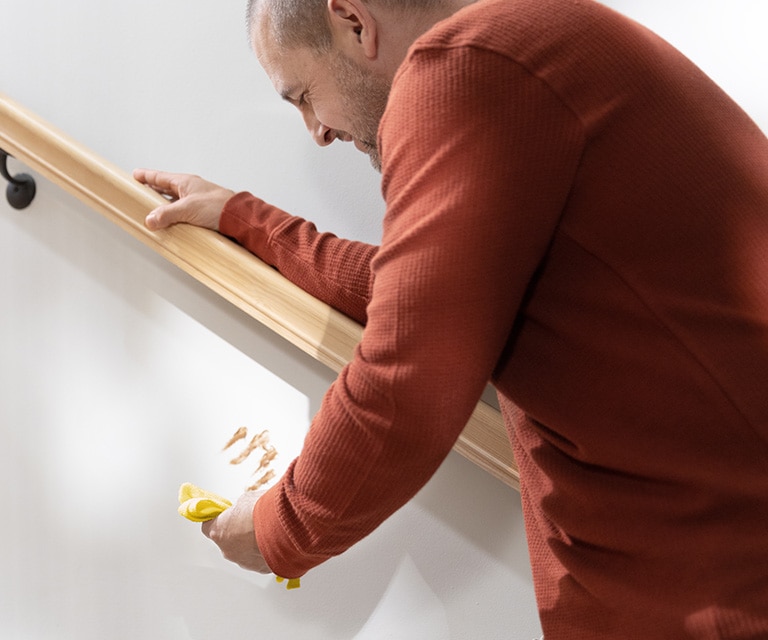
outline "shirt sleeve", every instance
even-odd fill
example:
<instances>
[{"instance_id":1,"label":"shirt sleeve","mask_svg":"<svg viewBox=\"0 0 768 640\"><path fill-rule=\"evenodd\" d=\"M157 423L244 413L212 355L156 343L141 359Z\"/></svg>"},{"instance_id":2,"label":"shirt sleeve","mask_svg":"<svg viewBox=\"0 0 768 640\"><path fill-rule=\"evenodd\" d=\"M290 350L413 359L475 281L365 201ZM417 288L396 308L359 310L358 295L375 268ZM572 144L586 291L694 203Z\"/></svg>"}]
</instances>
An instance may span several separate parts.
<instances>
[{"instance_id":1,"label":"shirt sleeve","mask_svg":"<svg viewBox=\"0 0 768 640\"><path fill-rule=\"evenodd\" d=\"M490 52L461 49L433 52L428 49L413 51L396 78L380 131L386 211L382 246L373 261L373 294L368 309L368 323L353 360L333 384L312 424L301 453L278 484L258 502L253 513L256 538L268 564L277 574L294 578L360 540L408 500L428 481L451 450L506 349L514 348L514 323L532 278L544 256L568 195L583 144L580 124L545 84L510 61Z\"/></svg>"},{"instance_id":2,"label":"shirt sleeve","mask_svg":"<svg viewBox=\"0 0 768 640\"><path fill-rule=\"evenodd\" d=\"M293 216L244 191L235 195L225 205L220 222L220 232L233 239L313 296L362 324L366 322L366 307L370 299L372 285L371 262L377 250L376 246L361 242L341 239L330 233L320 233L313 224L299 217Z\"/></svg>"}]
</instances>

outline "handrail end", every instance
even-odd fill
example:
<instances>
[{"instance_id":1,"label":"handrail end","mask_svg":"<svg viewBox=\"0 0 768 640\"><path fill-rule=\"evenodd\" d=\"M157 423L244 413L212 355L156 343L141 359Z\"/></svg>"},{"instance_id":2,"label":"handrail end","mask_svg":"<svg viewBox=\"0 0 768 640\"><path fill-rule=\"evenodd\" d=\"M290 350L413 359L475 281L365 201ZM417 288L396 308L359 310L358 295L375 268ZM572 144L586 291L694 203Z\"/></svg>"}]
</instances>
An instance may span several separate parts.
<instances>
[{"instance_id":1,"label":"handrail end","mask_svg":"<svg viewBox=\"0 0 768 640\"><path fill-rule=\"evenodd\" d=\"M6 192L6 197L11 207L18 210L24 209L30 205L36 194L36 184L34 178L28 174L23 173L11 176L7 168L7 159L10 155L2 149L0 149L0 175L8 181Z\"/></svg>"}]
</instances>

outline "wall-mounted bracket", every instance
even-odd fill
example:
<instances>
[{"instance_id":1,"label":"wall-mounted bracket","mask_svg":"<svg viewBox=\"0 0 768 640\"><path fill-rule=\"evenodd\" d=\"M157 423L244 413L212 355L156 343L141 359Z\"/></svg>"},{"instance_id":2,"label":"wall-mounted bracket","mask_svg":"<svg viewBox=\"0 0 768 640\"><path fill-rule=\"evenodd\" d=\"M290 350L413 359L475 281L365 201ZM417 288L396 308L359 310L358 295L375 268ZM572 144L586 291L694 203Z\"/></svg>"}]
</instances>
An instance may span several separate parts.
<instances>
[{"instance_id":1,"label":"wall-mounted bracket","mask_svg":"<svg viewBox=\"0 0 768 640\"><path fill-rule=\"evenodd\" d=\"M7 168L7 163L8 153L0 148L0 175L8 181L8 185L6 191L6 196L9 203L14 209L24 209L31 203L35 196L36 190L36 185L34 179L28 174L19 174L15 176L10 175Z\"/></svg>"}]
</instances>

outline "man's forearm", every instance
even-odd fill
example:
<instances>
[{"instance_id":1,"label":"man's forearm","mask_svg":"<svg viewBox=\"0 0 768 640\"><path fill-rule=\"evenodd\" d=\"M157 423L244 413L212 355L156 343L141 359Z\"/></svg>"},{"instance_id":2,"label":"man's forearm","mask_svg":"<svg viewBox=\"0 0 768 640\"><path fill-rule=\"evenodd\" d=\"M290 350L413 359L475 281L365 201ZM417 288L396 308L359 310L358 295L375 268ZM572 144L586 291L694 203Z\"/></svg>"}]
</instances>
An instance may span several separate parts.
<instances>
[{"instance_id":1,"label":"man's forearm","mask_svg":"<svg viewBox=\"0 0 768 640\"><path fill-rule=\"evenodd\" d=\"M378 250L376 246L360 242L341 239L329 233L320 233L312 223L283 211L244 191L236 195L225 204L220 221L220 231L240 244L279 271L290 280L315 297L361 323L366 323L366 307L370 299L372 286L371 261Z\"/></svg>"}]
</instances>

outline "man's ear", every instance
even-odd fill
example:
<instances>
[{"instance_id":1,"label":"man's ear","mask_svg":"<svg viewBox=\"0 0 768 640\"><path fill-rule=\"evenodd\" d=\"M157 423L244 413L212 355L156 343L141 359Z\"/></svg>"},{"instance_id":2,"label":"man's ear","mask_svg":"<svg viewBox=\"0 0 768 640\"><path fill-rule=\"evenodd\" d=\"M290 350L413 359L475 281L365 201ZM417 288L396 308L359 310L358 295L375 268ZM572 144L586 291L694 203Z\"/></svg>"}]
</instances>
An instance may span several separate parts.
<instances>
[{"instance_id":1,"label":"man's ear","mask_svg":"<svg viewBox=\"0 0 768 640\"><path fill-rule=\"evenodd\" d=\"M354 58L355 54L362 55L371 60L375 59L378 54L378 41L376 20L362 0L328 0L328 6L332 31L335 39L343 51Z\"/></svg>"}]
</instances>

